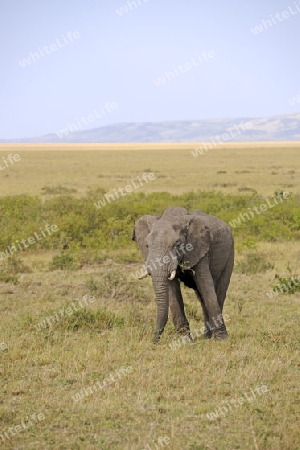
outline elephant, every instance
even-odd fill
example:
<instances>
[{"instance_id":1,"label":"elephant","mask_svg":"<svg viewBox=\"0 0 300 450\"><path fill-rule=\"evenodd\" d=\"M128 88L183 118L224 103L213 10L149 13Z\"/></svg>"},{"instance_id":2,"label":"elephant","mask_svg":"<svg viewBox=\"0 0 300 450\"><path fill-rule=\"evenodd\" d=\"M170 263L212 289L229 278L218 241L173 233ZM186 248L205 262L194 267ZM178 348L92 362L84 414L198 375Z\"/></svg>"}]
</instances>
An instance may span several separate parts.
<instances>
[{"instance_id":1,"label":"elephant","mask_svg":"<svg viewBox=\"0 0 300 450\"><path fill-rule=\"evenodd\" d=\"M170 308L172 318L177 334L186 336L187 340L193 341L188 320L185 314L183 299L180 286L180 281L194 290L202 307L205 325L203 338L221 340L227 339L228 335L222 314L224 302L232 273L234 264L234 240L230 229L225 222L198 209L190 213L184 207L168 207L161 216L145 215L137 220L133 230L132 238L136 243L145 261L143 273L138 278L143 279L150 274L156 298L157 312L156 326L153 338L153 343L158 343L166 325Z\"/></svg>"}]
</instances>

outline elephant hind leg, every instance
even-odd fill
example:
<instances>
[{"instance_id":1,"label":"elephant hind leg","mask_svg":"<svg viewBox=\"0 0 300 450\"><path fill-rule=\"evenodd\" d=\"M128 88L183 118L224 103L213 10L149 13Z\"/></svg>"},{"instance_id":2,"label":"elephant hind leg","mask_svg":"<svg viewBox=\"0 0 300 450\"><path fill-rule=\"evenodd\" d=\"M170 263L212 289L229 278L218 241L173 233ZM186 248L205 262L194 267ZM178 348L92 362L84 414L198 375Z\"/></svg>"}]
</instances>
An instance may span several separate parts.
<instances>
[{"instance_id":1,"label":"elephant hind leg","mask_svg":"<svg viewBox=\"0 0 300 450\"><path fill-rule=\"evenodd\" d=\"M232 248L231 252L228 259L225 267L219 278L216 283L216 291L218 302L222 313L224 303L229 285L234 263L234 249Z\"/></svg>"}]
</instances>

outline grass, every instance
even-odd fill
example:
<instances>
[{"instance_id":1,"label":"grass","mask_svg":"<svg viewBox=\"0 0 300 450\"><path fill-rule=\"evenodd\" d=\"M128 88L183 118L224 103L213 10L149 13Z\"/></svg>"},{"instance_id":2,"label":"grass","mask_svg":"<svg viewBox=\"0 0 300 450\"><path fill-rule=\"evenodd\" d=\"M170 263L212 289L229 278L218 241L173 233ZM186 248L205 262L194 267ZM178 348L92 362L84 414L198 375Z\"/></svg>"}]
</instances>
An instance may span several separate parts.
<instances>
[{"instance_id":1,"label":"grass","mask_svg":"<svg viewBox=\"0 0 300 450\"><path fill-rule=\"evenodd\" d=\"M260 275L234 275L225 308L228 320L229 341L224 343L197 340L176 350L169 348L175 337L171 322L167 327L160 345L154 346L151 342L155 313L152 289L150 280L141 281L144 291L140 298L132 298L124 293L121 300L116 298L112 287L111 298L92 288L96 302L42 331L37 331L35 325L48 316L86 295L92 276L96 285L101 286L103 277L121 271L125 289L131 284L129 268L115 264L81 271L74 277L73 272L60 271L36 274L24 274L19 285L9 285L10 293L3 294L2 315L5 320L3 340L8 343L8 350L3 352L1 373L4 384L1 408L2 429L17 423L30 414L43 412L46 419L30 431L14 436L3 448L61 448L142 449L162 436L169 436L171 440L170 448L178 449L213 448L219 449L254 448L254 438L260 449L296 449L299 435L294 423L297 409L299 332L299 296L283 294L270 301L264 292L273 278L272 272ZM268 392L212 421L206 415L250 392L261 384L268 386ZM132 373L75 403L72 396L118 371L122 367L132 367ZM191 292L185 289L184 294L192 330L199 330L202 326L200 308ZM251 422L253 427L244 427Z\"/></svg>"},{"instance_id":2,"label":"grass","mask_svg":"<svg viewBox=\"0 0 300 450\"><path fill-rule=\"evenodd\" d=\"M73 188L70 188L72 189L60 185L56 186L46 186L42 188L43 194L46 195L53 195L72 194L77 192L77 190Z\"/></svg>"},{"instance_id":3,"label":"grass","mask_svg":"<svg viewBox=\"0 0 300 450\"><path fill-rule=\"evenodd\" d=\"M3 449L68 449L136 450L162 448L177 450L294 450L299 448L300 434L297 419L299 415L299 289L293 282L291 290L268 296L276 284L290 282L291 278L299 276L300 241L297 227L300 207L297 187L292 189L291 202L269 210L234 229L236 244L236 265L224 309L230 338L227 342L204 341L198 338L192 343L178 341L170 319L160 344L155 346L151 342L156 312L151 279L138 281L133 276L143 263L129 232L138 214L161 212L167 204L183 204L192 209L199 207L229 220L278 191L288 182L286 177L297 176L299 161L293 148L275 148L272 158L270 148L245 151L235 146L226 150L221 164L209 158L210 152L196 159L176 146L154 153L141 153L135 158L138 150L101 151L64 152L25 152L19 164L24 163L19 184L6 184L1 199L1 249L43 227L45 223L59 223L59 233L3 261L0 279L0 312L2 320L0 336L0 373L2 384L0 395L0 435L36 414L43 414L44 418L0 442ZM132 177L158 168L162 176L144 189L146 195L134 193L99 210L92 206L93 192L102 197L107 189L128 184ZM183 294L190 325L195 334L202 329L202 311L192 291L184 287ZM67 195L54 189L47 197L40 188L62 186L79 191ZM210 183L236 183L236 186L220 188L222 193L212 191L205 170L213 178ZM197 193L192 183L200 173L202 192ZM192 175L181 181L176 180L176 170ZM50 317L58 317L42 330L37 326ZM163 447L157 443L164 437L170 438L170 444ZM245 186L255 189L258 194L241 193ZM253 396L259 386L267 386L267 392ZM171 153L181 166L167 164ZM219 412L219 417L210 421L211 413ZM250 161L250 156L255 150L257 159ZM33 180L29 160L37 177ZM263 167L271 169L262 178ZM275 163L278 176L271 175ZM228 172L216 174L220 167ZM84 304L83 298L95 299ZM245 403L237 404L242 396ZM109 177L97 178L100 173Z\"/></svg>"},{"instance_id":4,"label":"grass","mask_svg":"<svg viewBox=\"0 0 300 450\"><path fill-rule=\"evenodd\" d=\"M157 176L154 180L139 189L144 192L165 191L176 194L196 190L211 190L217 182L218 189L225 193L238 194L238 189L242 187L253 189L260 195L267 196L274 193L276 188L294 184L293 192L300 193L300 185L296 181L300 171L299 143L281 143L223 144L196 158L190 152L197 147L197 143L183 144L132 144L66 145L0 145L0 156L19 153L21 157L20 161L0 173L4 181L1 189L2 195L15 195L22 192L32 195L40 195L47 186L55 190L63 189L78 190L71 195L78 196L85 195L89 188L102 187L107 191L127 185L129 181L151 170ZM270 175L275 168L278 175Z\"/></svg>"}]
</instances>

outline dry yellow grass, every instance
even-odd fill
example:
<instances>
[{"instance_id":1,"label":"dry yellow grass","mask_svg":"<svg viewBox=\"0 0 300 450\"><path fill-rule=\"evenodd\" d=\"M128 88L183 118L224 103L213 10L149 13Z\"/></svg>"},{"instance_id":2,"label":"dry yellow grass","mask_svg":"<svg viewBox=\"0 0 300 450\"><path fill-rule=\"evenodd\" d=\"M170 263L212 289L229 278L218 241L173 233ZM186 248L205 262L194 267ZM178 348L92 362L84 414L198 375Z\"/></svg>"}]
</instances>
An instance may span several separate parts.
<instances>
[{"instance_id":1,"label":"dry yellow grass","mask_svg":"<svg viewBox=\"0 0 300 450\"><path fill-rule=\"evenodd\" d=\"M172 323L168 324L160 344L155 346L151 343L155 314L154 296L150 279L137 282L131 275L141 267L136 263L119 264L116 251L107 255L107 262L74 271L49 271L48 264L56 252L43 250L27 253L22 258L33 270L21 276L19 285L0 283L0 313L2 321L0 336L0 357L1 392L0 397L0 445L4 449L95 450L162 450L296 450L300 448L299 397L299 292L293 295L281 294L271 299L266 295L274 283L274 273L287 274L287 267L299 275L300 242L261 243L248 251L264 254L275 265L265 273L255 275L239 273L239 265L245 254L237 253L237 261L224 311L229 318L227 323L230 339L226 342L204 341L198 339L193 343L183 343L174 351L170 347L175 337ZM0 172L2 179L2 195L26 193L40 195L42 187L61 185L78 190L79 196L89 187L102 186L108 189L123 187L131 179L150 169L158 176L145 190L177 192L215 188L224 192L241 193L244 188L254 189L265 197L290 184L288 191L299 192L299 145L257 147L252 144L212 150L195 159L191 154L191 143L138 148L124 145L121 151L112 151L107 147L81 151L73 146L61 149L5 147L3 155L20 152L22 160ZM48 317L82 299L84 295L94 295L96 301L85 308L94 315L103 308L123 319L123 325L115 320L111 328L100 330L89 322L89 315L79 314L79 329L71 328L74 313L39 331L36 327ZM198 331L202 328L201 309L192 291L184 289L187 313L192 329ZM45 418L16 433L16 428L34 414L42 413ZM251 391L262 385L267 386L267 392L253 396ZM115 375L115 380L100 389L104 379ZM126 375L116 376L122 367L133 368ZM158 443L160 438L167 437L171 440L165 447ZM223 411L218 418L210 420L209 413ZM82 399L76 400L76 395L81 393ZM244 404L237 403L242 396Z\"/></svg>"},{"instance_id":2,"label":"dry yellow grass","mask_svg":"<svg viewBox=\"0 0 300 450\"><path fill-rule=\"evenodd\" d=\"M151 343L155 307L150 280L144 282L145 295L139 301L130 299L125 294L104 299L101 290L92 291L97 301L87 307L93 312L104 306L125 319L125 325L101 332L82 329L77 331L67 330L65 318L40 332L34 327L46 318L89 293L87 285L101 283L104 276L117 270L128 278L136 267L112 264L73 272L39 272L22 276L20 286L1 286L1 314L5 322L4 337L9 349L2 354L1 430L16 425L32 413L44 413L45 420L3 442L3 448L34 449L114 449L139 450L153 448L159 437L169 436L171 442L168 448L178 450L257 448L264 450L296 450L299 440L299 430L296 416L299 406L297 402L299 366L298 351L299 295L282 295L272 301L265 295L272 278L271 273L256 276L234 275L225 308L230 336L229 342L221 343L197 340L192 344L184 344L176 350L170 349L175 333L169 323L160 345L154 347ZM192 329L198 331L202 328L200 308L191 291L185 290L184 295ZM97 383L114 374L123 367L132 367L132 371L103 388L95 388ZM267 393L254 397L250 390L262 385L267 386ZM211 421L207 415L218 410L220 406L223 415ZM242 405L234 406L241 396L251 398ZM81 400L75 401L78 392L83 396Z\"/></svg>"},{"instance_id":3,"label":"dry yellow grass","mask_svg":"<svg viewBox=\"0 0 300 450\"><path fill-rule=\"evenodd\" d=\"M79 195L84 194L88 187L100 186L108 190L125 186L130 179L135 179L149 169L156 174L156 179L140 188L145 191L166 191L179 194L186 191L200 189L217 189L223 192L234 193L250 193L254 190L265 196L271 195L278 189L284 189L294 192L299 192L300 170L299 143L288 143L254 144L241 144L221 145L195 158L190 151L196 148L196 144L102 144L97 146L93 144L61 145L0 145L0 161L9 154L20 154L21 160L0 172L2 195L11 195L21 193L40 195L44 186L55 186L60 185L77 190Z\"/></svg>"}]
</instances>

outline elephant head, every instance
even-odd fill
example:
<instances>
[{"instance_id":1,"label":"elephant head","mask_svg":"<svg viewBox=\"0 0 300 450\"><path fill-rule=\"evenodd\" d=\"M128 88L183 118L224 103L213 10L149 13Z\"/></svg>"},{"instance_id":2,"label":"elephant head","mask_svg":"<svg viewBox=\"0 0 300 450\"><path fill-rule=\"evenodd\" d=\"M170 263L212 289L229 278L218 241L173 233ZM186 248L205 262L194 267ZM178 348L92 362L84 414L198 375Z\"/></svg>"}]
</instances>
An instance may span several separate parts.
<instances>
[{"instance_id":1,"label":"elephant head","mask_svg":"<svg viewBox=\"0 0 300 450\"><path fill-rule=\"evenodd\" d=\"M132 238L137 244L145 261L145 274L139 278L149 275L152 277L152 283L156 297L157 309L157 318L155 336L154 340L159 340L159 337L163 331L168 319L169 300L168 293L170 286L169 284L175 282L174 278L181 270L179 266L186 268L192 268L208 253L210 245L211 237L209 228L205 226L201 217L194 214L189 214L186 209L172 207L167 209L161 217L147 215L140 218L135 225Z\"/></svg>"}]
</instances>

